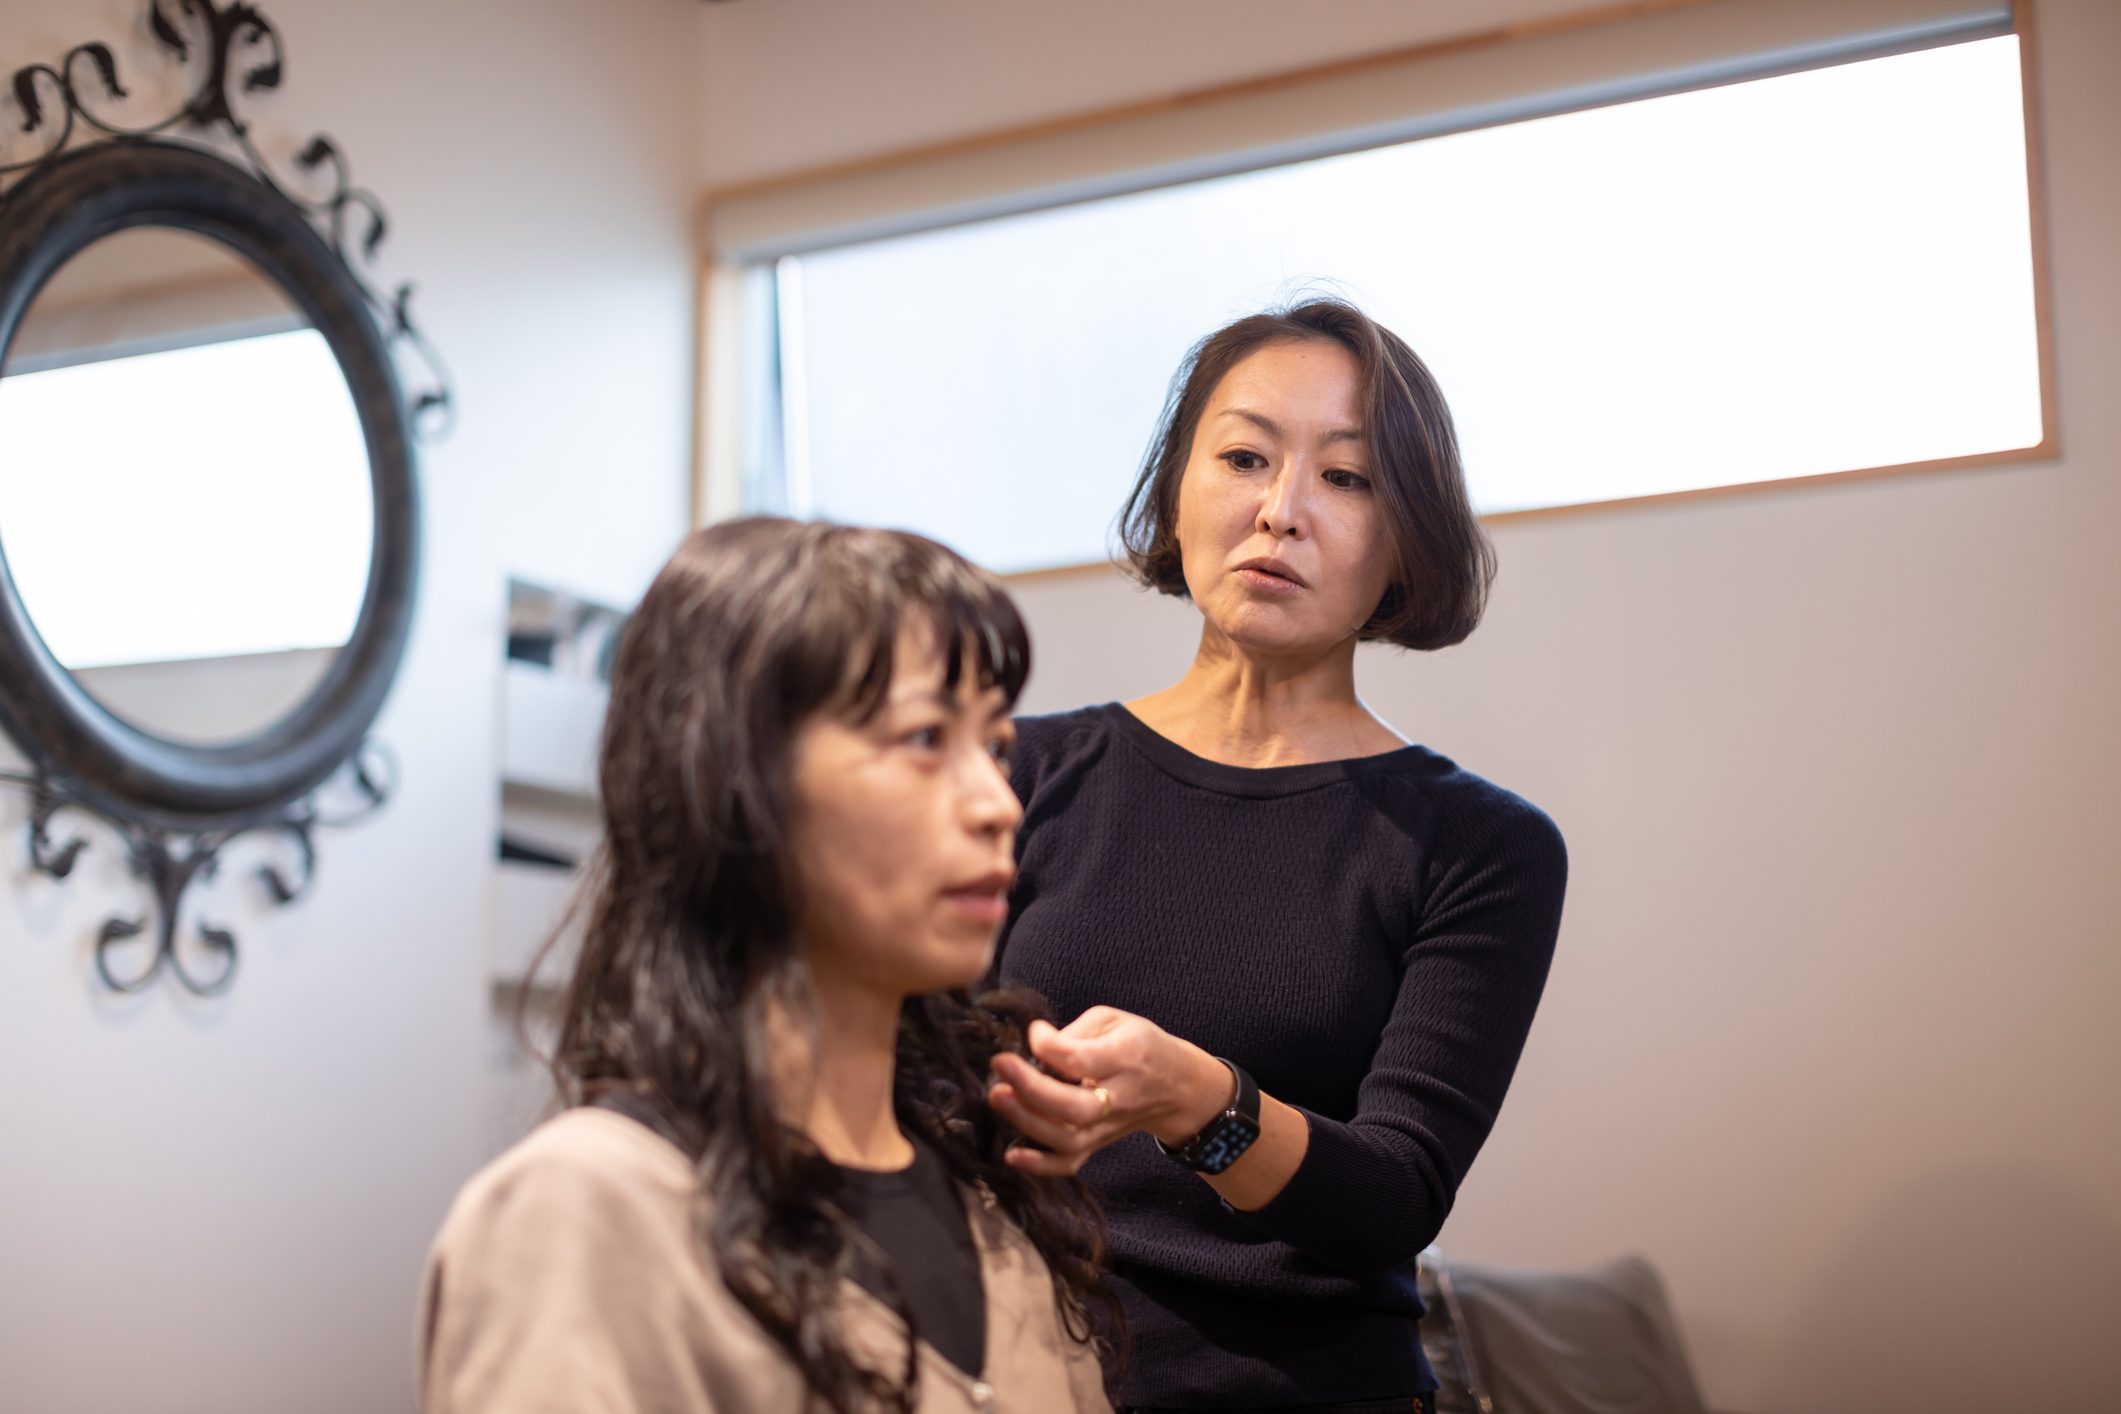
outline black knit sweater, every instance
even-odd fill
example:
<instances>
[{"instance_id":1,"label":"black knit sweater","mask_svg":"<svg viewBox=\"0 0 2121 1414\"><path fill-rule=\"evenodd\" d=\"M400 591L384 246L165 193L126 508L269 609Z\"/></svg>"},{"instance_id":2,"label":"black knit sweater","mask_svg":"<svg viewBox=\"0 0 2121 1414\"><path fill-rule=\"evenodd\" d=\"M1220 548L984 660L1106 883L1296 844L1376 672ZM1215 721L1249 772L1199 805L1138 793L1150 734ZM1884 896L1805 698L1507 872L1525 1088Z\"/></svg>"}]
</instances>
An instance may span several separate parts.
<instances>
[{"instance_id":1,"label":"black knit sweater","mask_svg":"<svg viewBox=\"0 0 2121 1414\"><path fill-rule=\"evenodd\" d=\"M1116 703L1020 721L1013 780L1027 810L1019 834L1020 873L997 965L1002 981L1043 991L1062 1023L1101 1002L1136 1013L1250 1071L1266 1093L1303 1111L1310 1129L1307 1156L1283 1192L1260 1211L1241 1215L1139 1133L1095 1155L1084 1172L1107 1206L1118 1286L1129 1316L1134 1354L1123 1402L1153 1408L1242 1408L1392 1397L1436 1386L1419 1346L1415 1256L1437 1235L1464 1175L1495 1121L1544 985L1561 914L1567 860L1558 830L1539 809L1419 746L1348 761L1249 770L1208 761L1163 738Z\"/></svg>"}]
</instances>

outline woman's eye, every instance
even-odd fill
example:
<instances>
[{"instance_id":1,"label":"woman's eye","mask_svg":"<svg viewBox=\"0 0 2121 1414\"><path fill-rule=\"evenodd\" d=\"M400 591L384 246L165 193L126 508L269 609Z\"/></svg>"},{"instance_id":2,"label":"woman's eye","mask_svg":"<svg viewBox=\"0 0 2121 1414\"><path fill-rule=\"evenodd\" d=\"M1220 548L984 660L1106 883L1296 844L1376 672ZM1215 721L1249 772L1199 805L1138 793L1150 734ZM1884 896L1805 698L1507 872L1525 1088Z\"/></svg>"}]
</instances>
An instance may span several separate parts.
<instances>
[{"instance_id":1,"label":"woman's eye","mask_svg":"<svg viewBox=\"0 0 2121 1414\"><path fill-rule=\"evenodd\" d=\"M1367 478L1357 473L1343 469L1336 469L1326 473L1325 478L1329 483L1339 488L1352 490L1367 489L1372 485Z\"/></svg>"},{"instance_id":2,"label":"woman's eye","mask_svg":"<svg viewBox=\"0 0 2121 1414\"><path fill-rule=\"evenodd\" d=\"M1266 464L1265 459L1255 452L1242 449L1224 453L1222 458L1236 471L1252 471L1264 468Z\"/></svg>"},{"instance_id":3,"label":"woman's eye","mask_svg":"<svg viewBox=\"0 0 2121 1414\"><path fill-rule=\"evenodd\" d=\"M922 750L930 750L939 749L943 744L944 729L939 726L928 726L911 731L902 739L906 744Z\"/></svg>"},{"instance_id":4,"label":"woman's eye","mask_svg":"<svg viewBox=\"0 0 2121 1414\"><path fill-rule=\"evenodd\" d=\"M1005 739L997 739L989 743L988 752L996 762L1006 770L1010 766L1015 742Z\"/></svg>"}]
</instances>

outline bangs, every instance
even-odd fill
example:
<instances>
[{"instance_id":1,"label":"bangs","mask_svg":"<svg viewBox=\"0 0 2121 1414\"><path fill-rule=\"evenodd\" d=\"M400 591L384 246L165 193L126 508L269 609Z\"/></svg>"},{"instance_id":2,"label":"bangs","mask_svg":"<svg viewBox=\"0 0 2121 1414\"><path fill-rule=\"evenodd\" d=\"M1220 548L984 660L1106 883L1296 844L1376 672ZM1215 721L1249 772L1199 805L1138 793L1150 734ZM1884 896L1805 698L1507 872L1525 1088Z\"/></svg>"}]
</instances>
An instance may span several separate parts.
<instances>
[{"instance_id":1,"label":"bangs","mask_svg":"<svg viewBox=\"0 0 2121 1414\"><path fill-rule=\"evenodd\" d=\"M954 692L968 679L979 690L999 689L1009 711L1019 698L1030 671L1029 635L1015 605L997 578L938 543L906 532L839 529L826 552L841 573L834 576L838 611L819 616L827 639L812 646L839 668L837 689L822 706L844 712L856 722L870 722L884 705L899 665L897 655L904 630L913 626L928 632L942 661L944 688Z\"/></svg>"}]
</instances>

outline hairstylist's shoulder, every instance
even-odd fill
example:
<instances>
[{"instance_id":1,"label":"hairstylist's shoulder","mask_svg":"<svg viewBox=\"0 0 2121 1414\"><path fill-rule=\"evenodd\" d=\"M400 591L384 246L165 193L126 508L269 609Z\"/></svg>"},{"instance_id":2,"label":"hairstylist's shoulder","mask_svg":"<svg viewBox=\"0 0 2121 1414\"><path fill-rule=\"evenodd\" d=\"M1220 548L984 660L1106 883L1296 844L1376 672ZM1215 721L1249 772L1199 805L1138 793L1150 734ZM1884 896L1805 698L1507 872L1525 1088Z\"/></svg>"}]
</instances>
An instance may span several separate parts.
<instances>
[{"instance_id":1,"label":"hairstylist's shoulder","mask_svg":"<svg viewBox=\"0 0 2121 1414\"><path fill-rule=\"evenodd\" d=\"M1111 706L1107 703L1051 713L1018 715L1014 720L1017 736L1011 755L1011 779L1020 797L1028 803L1043 782L1084 769L1102 757L1109 742Z\"/></svg>"},{"instance_id":2,"label":"hairstylist's shoulder","mask_svg":"<svg viewBox=\"0 0 2121 1414\"><path fill-rule=\"evenodd\" d=\"M1419 797L1428 820L1431 870L1509 866L1558 893L1566 879L1567 853L1563 832L1549 814L1527 798L1434 752L1424 749L1412 769L1397 773L1396 782Z\"/></svg>"},{"instance_id":3,"label":"hairstylist's shoulder","mask_svg":"<svg viewBox=\"0 0 2121 1414\"><path fill-rule=\"evenodd\" d=\"M1498 936L1510 937L1524 957L1551 958L1560 926L1568 875L1567 848L1559 827L1545 811L1517 793L1463 771L1453 786L1448 822L1449 846L1432 857L1428 909L1433 926L1493 925Z\"/></svg>"}]
</instances>

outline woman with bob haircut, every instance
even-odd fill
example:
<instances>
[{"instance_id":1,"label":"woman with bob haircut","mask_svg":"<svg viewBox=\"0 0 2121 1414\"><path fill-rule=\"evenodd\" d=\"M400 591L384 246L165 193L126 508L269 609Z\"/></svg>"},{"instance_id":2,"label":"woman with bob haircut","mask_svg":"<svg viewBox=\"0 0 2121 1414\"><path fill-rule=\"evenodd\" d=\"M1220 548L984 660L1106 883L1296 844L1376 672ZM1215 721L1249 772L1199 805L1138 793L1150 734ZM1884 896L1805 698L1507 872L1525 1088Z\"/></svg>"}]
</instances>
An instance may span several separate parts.
<instances>
[{"instance_id":1,"label":"woman with bob haircut","mask_svg":"<svg viewBox=\"0 0 2121 1414\"><path fill-rule=\"evenodd\" d=\"M1450 415L1437 383L1406 344L1346 302L1319 298L1218 329L1188 354L1122 521L1131 567L1146 587L1190 599L1203 619L1196 658L1178 683L1138 700L1021 720L1013 781L1026 804L1012 912L997 964L1008 984L1038 988L1068 1024L1031 1023L1032 1064L999 1054L991 1102L1034 1146L1008 1156L1028 1173L1084 1176L1101 1199L1135 1359L1120 1402L1143 1409L1428 1409L1436 1383L1419 1343L1416 1257L1435 1237L1500 1107L1541 996L1560 920L1566 868L1562 837L1539 809L1398 734L1357 697L1353 658L1361 640L1429 651L1461 642L1479 622L1494 563L1468 496Z\"/></svg>"},{"instance_id":2,"label":"woman with bob haircut","mask_svg":"<svg viewBox=\"0 0 2121 1414\"><path fill-rule=\"evenodd\" d=\"M1017 611L997 580L935 543L909 534L750 518L692 534L654 580L618 643L599 769L604 838L577 910L584 931L553 1058L567 1107L471 1180L459 1195L431 1254L421 1324L421 1394L427 1414L533 1411L1109 1410L1088 1316L1101 1300L1099 1224L1080 1184L1054 1185L1003 1161L1015 1136L983 1103L993 1058L1020 1047L1036 998L966 993L987 969L1005 910L1020 808L1005 775L1013 706L1029 669L1029 644Z\"/></svg>"}]
</instances>

